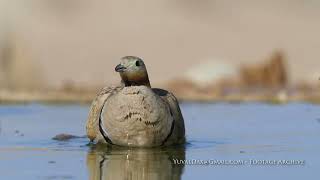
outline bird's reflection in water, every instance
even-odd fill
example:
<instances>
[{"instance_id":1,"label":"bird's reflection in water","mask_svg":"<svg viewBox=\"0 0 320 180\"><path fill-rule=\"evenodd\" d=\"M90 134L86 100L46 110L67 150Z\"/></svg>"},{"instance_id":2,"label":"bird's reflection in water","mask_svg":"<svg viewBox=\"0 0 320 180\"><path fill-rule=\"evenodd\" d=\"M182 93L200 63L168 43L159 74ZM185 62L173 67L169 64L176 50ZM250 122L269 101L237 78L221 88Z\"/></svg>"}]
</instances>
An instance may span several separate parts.
<instances>
[{"instance_id":1,"label":"bird's reflection in water","mask_svg":"<svg viewBox=\"0 0 320 180\"><path fill-rule=\"evenodd\" d=\"M100 145L96 145L91 148L87 155L87 164L90 176L90 180L106 180L108 179L113 180L117 179L122 180L170 180L168 179L176 180L180 179L184 169L184 165L180 164L174 164L173 159L185 160L185 147L177 147L155 148L148 149L134 148L109 147L104 146Z\"/></svg>"}]
</instances>

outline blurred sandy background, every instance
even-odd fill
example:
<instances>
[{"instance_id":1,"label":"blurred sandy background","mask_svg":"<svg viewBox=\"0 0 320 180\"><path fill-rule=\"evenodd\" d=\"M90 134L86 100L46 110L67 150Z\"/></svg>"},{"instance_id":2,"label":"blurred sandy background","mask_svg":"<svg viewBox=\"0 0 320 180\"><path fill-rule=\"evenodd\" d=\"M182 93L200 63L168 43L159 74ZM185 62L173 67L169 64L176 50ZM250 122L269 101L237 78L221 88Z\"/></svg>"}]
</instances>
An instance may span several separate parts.
<instances>
[{"instance_id":1,"label":"blurred sandy background","mask_svg":"<svg viewBox=\"0 0 320 180\"><path fill-rule=\"evenodd\" d=\"M114 71L114 67L118 62L120 57L127 55L136 55L142 57L146 62L152 83L157 85L162 84L174 78L195 76L203 68L204 74L200 75L198 79L217 76L208 71L224 71L220 74L234 73L234 67L243 64L261 63L276 50L281 50L285 56L287 61L290 82L294 83L302 80L313 82L317 82L320 75L320 35L320 1L314 0L281 0L257 1L243 0L239 1L223 0L111 0L102 1L96 0L30 0L26 1L10 0L0 0L0 77L1 87L58 88L67 83L72 83L80 87L99 87L105 84L113 84L119 82L119 77Z\"/></svg>"}]
</instances>

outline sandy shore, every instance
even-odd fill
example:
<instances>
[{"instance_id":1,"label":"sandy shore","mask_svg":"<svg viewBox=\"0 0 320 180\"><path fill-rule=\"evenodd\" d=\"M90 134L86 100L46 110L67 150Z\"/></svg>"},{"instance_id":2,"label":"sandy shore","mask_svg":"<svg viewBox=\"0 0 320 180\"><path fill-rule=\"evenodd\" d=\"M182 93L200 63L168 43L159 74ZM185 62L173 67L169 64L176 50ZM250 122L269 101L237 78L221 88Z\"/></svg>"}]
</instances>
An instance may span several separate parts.
<instances>
[{"instance_id":1,"label":"sandy shore","mask_svg":"<svg viewBox=\"0 0 320 180\"><path fill-rule=\"evenodd\" d=\"M0 103L4 104L7 103L29 103L33 102L46 103L84 103L86 104L91 102L95 96L96 92L76 92L54 91L34 91L30 92L16 91L1 90L0 93Z\"/></svg>"},{"instance_id":2,"label":"sandy shore","mask_svg":"<svg viewBox=\"0 0 320 180\"><path fill-rule=\"evenodd\" d=\"M180 101L208 102L257 102L278 103L297 102L301 102L320 103L320 92L314 92L310 93L300 92L290 93L286 90L282 90L275 93L260 92L250 93L239 92L235 92L231 94L227 94L223 95L215 93L195 93L193 92L181 94L176 94L176 95ZM39 103L68 103L87 104L91 103L98 91L77 92L69 91L34 91L30 92L16 91L0 90L0 104L15 103L30 103L34 102Z\"/></svg>"}]
</instances>

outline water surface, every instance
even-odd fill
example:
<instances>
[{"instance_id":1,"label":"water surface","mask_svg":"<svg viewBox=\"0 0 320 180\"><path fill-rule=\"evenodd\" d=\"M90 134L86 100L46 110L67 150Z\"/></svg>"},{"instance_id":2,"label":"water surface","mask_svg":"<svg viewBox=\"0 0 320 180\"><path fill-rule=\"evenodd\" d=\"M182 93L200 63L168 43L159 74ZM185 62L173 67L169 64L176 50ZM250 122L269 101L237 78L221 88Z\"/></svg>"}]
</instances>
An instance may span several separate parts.
<instances>
[{"instance_id":1,"label":"water surface","mask_svg":"<svg viewBox=\"0 0 320 180\"><path fill-rule=\"evenodd\" d=\"M198 178L215 179L235 178L240 179L300 179L304 178L315 179L320 168L320 158L318 154L320 147L320 105L292 103L285 105L277 105L253 103L234 104L220 103L213 104L181 103L182 111L185 118L187 137L188 143L184 146L165 148L143 149L131 149L115 147L110 148L88 145L87 138L79 138L64 142L51 140L56 134L67 133L81 136L85 135L85 122L88 111L88 106L72 105L65 105L61 106L32 104L24 105L0 105L0 171L1 179L152 179L194 179ZM174 160L201 160L210 162L214 160L225 161L231 160L246 162L241 165L228 165L174 164ZM299 160L304 161L305 165L258 165L250 164L250 160Z\"/></svg>"}]
</instances>

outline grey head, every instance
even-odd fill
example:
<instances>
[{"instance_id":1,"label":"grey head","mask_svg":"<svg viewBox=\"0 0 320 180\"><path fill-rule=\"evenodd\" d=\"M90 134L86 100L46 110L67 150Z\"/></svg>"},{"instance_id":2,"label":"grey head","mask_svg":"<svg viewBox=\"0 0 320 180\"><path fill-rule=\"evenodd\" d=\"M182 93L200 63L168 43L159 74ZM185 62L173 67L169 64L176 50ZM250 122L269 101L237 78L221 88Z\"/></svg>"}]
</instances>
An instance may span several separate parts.
<instances>
[{"instance_id":1,"label":"grey head","mask_svg":"<svg viewBox=\"0 0 320 180\"><path fill-rule=\"evenodd\" d=\"M126 56L122 58L121 57L120 63L115 67L115 71L120 73L121 79L125 86L138 86L142 85L146 86L151 87L146 67L142 59L138 57L134 56Z\"/></svg>"}]
</instances>

